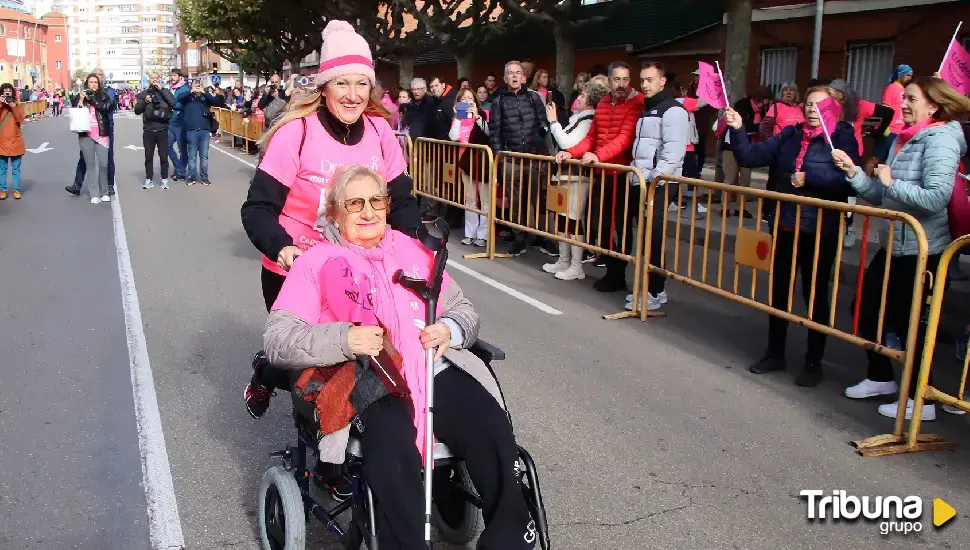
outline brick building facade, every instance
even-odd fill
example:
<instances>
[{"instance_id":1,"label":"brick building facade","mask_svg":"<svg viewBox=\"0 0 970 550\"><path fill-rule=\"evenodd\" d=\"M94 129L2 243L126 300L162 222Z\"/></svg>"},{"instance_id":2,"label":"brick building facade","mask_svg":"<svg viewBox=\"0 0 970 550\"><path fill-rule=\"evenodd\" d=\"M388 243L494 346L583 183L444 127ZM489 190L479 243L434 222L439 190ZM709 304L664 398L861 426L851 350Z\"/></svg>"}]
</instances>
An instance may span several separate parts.
<instances>
[{"instance_id":1,"label":"brick building facade","mask_svg":"<svg viewBox=\"0 0 970 550\"><path fill-rule=\"evenodd\" d=\"M64 14L53 12L46 14L40 18L9 8L0 8L0 57L0 82L7 82L19 87L25 86L54 88L67 85L70 81L68 59L68 38Z\"/></svg>"}]
</instances>

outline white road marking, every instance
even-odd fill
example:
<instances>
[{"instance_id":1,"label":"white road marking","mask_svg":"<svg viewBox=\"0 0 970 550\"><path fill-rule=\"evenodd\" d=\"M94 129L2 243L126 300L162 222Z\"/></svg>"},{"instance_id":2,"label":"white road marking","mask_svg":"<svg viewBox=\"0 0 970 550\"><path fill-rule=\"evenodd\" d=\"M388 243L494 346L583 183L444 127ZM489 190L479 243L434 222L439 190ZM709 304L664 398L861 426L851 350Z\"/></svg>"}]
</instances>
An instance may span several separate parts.
<instances>
[{"instance_id":1,"label":"white road marking","mask_svg":"<svg viewBox=\"0 0 970 550\"><path fill-rule=\"evenodd\" d=\"M215 144L210 144L210 149L215 149L238 161L255 169L258 166L237 156L223 149Z\"/></svg>"},{"instance_id":2,"label":"white road marking","mask_svg":"<svg viewBox=\"0 0 970 550\"><path fill-rule=\"evenodd\" d=\"M562 315L562 312L542 302L524 294L504 284L454 261L449 259L447 263L449 267L453 268L481 281L485 283L550 315Z\"/></svg>"},{"instance_id":3,"label":"white road marking","mask_svg":"<svg viewBox=\"0 0 970 550\"><path fill-rule=\"evenodd\" d=\"M48 148L49 142L43 142L40 146L34 149L27 149L25 150L35 154L53 150L53 148Z\"/></svg>"},{"instance_id":4,"label":"white road marking","mask_svg":"<svg viewBox=\"0 0 970 550\"><path fill-rule=\"evenodd\" d=\"M185 548L184 541L159 410L143 325L119 199L117 194L111 204L114 233L126 328L136 421L147 504L151 547L155 550L176 550Z\"/></svg>"}]
</instances>

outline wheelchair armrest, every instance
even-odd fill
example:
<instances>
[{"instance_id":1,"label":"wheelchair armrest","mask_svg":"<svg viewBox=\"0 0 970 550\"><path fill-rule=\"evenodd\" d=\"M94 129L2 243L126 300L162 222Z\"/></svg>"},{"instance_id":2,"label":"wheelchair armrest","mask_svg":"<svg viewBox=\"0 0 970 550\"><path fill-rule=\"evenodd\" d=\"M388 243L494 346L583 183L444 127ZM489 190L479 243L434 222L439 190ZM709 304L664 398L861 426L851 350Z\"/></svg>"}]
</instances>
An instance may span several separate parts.
<instances>
[{"instance_id":1,"label":"wheelchair armrest","mask_svg":"<svg viewBox=\"0 0 970 550\"><path fill-rule=\"evenodd\" d=\"M477 339L476 341L469 349L472 353L481 359L484 363L488 364L494 361L506 360L506 355L504 351L493 345L481 339Z\"/></svg>"}]
</instances>

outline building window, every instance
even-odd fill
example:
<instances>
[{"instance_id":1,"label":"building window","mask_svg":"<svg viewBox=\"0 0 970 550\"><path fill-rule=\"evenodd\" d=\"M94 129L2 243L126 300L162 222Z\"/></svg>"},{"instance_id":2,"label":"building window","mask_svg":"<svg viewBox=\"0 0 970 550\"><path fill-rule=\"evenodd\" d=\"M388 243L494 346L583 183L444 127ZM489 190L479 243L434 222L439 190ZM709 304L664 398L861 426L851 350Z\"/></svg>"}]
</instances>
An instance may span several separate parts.
<instances>
[{"instance_id":1,"label":"building window","mask_svg":"<svg viewBox=\"0 0 970 550\"><path fill-rule=\"evenodd\" d=\"M883 92L893 68L894 48L894 43L869 43L867 44L849 44L847 54L847 69L846 78L848 82L856 92L859 98L879 103Z\"/></svg>"},{"instance_id":2,"label":"building window","mask_svg":"<svg viewBox=\"0 0 970 550\"><path fill-rule=\"evenodd\" d=\"M776 96L780 94L782 85L786 82L795 80L796 72L797 48L772 48L762 50L761 61L761 85L768 87Z\"/></svg>"},{"instance_id":3,"label":"building window","mask_svg":"<svg viewBox=\"0 0 970 550\"><path fill-rule=\"evenodd\" d=\"M61 35L55 35L55 42L62 42Z\"/></svg>"}]
</instances>

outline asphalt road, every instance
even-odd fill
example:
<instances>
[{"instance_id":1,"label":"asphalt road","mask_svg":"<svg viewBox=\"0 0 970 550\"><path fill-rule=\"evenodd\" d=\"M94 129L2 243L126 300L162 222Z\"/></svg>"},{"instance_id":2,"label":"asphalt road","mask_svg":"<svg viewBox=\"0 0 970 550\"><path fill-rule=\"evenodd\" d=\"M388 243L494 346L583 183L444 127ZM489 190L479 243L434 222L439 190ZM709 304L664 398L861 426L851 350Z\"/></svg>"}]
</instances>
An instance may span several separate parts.
<instances>
[{"instance_id":1,"label":"asphalt road","mask_svg":"<svg viewBox=\"0 0 970 550\"><path fill-rule=\"evenodd\" d=\"M876 403L847 401L840 391L864 375L863 353L833 340L827 353L826 382L813 390L794 387L792 372L756 377L744 369L765 347L765 316L700 291L670 284L666 319L606 322L599 315L620 308L621 294L601 295L591 290L592 279L565 284L539 272L539 252L531 251L524 258L494 261L454 259L461 265L548 306L542 310L458 268L450 271L482 313L484 338L508 351L508 360L496 366L514 418L518 440L536 457L556 549L926 547L961 548L970 540L970 470L966 419L942 414L930 429L964 445L953 451L868 459L855 456L846 441L891 431L891 421L875 414ZM30 123L24 130L29 148L48 141L53 151L27 155L23 165L25 200L0 202L1 357L0 372L0 548L150 548L149 516L159 504L146 498L145 487L157 487L156 470L144 479L134 401L122 286L109 204L94 206L61 190L72 179L78 148L64 118ZM216 145L210 152L210 187L175 185L172 190L141 190L144 152L125 148L140 143L140 121L119 115L116 138L117 182L125 232L181 530L186 549L257 548L256 490L270 452L293 442L288 399L278 396L267 415L255 422L245 412L242 396L265 317L259 286L259 257L240 227L239 214L255 159ZM880 536L878 524L866 522L809 522L800 490L844 490L855 495L919 495L925 502L922 533ZM931 500L937 496L957 507L959 518L941 531L931 527ZM789 349L790 371L800 366L804 332L793 328ZM332 539L318 527L312 532L313 548L337 548ZM945 388L956 360L941 361L940 381Z\"/></svg>"}]
</instances>

